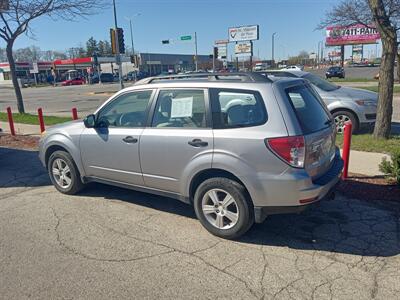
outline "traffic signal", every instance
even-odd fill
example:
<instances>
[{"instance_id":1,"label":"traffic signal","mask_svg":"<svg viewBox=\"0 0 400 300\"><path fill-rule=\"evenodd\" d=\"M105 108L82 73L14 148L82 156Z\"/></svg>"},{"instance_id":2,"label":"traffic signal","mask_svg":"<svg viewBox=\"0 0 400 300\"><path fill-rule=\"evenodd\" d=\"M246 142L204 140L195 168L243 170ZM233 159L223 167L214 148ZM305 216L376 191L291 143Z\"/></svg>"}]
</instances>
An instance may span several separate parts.
<instances>
[{"instance_id":1,"label":"traffic signal","mask_svg":"<svg viewBox=\"0 0 400 300\"><path fill-rule=\"evenodd\" d=\"M214 47L213 51L214 49L214 57L217 58L218 58L218 47Z\"/></svg>"},{"instance_id":2,"label":"traffic signal","mask_svg":"<svg viewBox=\"0 0 400 300\"><path fill-rule=\"evenodd\" d=\"M131 55L130 58L131 63L136 67L138 67L139 63L139 60L138 55Z\"/></svg>"},{"instance_id":3,"label":"traffic signal","mask_svg":"<svg viewBox=\"0 0 400 300\"><path fill-rule=\"evenodd\" d=\"M119 53L120 53L124 54L125 52L125 47L124 38L123 29L121 28L117 28L118 40L119 49Z\"/></svg>"},{"instance_id":4,"label":"traffic signal","mask_svg":"<svg viewBox=\"0 0 400 300\"><path fill-rule=\"evenodd\" d=\"M117 54L116 45L116 40L115 31L112 27L110 30L111 47L112 49L112 54Z\"/></svg>"},{"instance_id":5,"label":"traffic signal","mask_svg":"<svg viewBox=\"0 0 400 300\"><path fill-rule=\"evenodd\" d=\"M162 40L162 44L168 44L171 42L168 40Z\"/></svg>"},{"instance_id":6,"label":"traffic signal","mask_svg":"<svg viewBox=\"0 0 400 300\"><path fill-rule=\"evenodd\" d=\"M97 52L94 52L93 55L93 62L96 67L98 64L98 56Z\"/></svg>"},{"instance_id":7,"label":"traffic signal","mask_svg":"<svg viewBox=\"0 0 400 300\"><path fill-rule=\"evenodd\" d=\"M118 38L118 47L119 53L125 53L125 47L123 30L122 28L112 29L111 27L110 32L110 33L112 52L113 54L117 54L117 46L116 42Z\"/></svg>"}]
</instances>

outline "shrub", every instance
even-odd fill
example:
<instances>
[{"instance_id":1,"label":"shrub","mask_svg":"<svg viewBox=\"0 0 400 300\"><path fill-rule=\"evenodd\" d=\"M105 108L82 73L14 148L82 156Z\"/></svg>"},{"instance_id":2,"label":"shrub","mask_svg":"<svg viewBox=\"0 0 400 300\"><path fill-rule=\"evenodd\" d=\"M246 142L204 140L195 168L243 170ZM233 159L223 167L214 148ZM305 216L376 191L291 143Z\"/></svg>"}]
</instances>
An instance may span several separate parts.
<instances>
[{"instance_id":1,"label":"shrub","mask_svg":"<svg viewBox=\"0 0 400 300\"><path fill-rule=\"evenodd\" d=\"M397 149L391 153L391 161L388 161L385 157L383 158L381 163L379 166L380 171L384 173L387 176L395 179L398 185L400 185L400 149Z\"/></svg>"}]
</instances>

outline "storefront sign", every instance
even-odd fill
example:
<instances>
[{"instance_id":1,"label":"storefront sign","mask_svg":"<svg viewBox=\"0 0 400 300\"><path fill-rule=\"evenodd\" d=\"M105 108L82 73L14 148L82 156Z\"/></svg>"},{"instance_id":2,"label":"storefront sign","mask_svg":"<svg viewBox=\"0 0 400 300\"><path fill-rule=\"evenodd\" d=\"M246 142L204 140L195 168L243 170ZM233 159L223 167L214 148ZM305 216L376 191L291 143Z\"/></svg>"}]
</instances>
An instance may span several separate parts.
<instances>
[{"instance_id":1,"label":"storefront sign","mask_svg":"<svg viewBox=\"0 0 400 300\"><path fill-rule=\"evenodd\" d=\"M360 24L346 27L342 26L331 26L327 27L326 32L326 45L329 46L343 45L360 44L369 44L376 43L380 39L380 35L376 28L372 26L368 27Z\"/></svg>"}]
</instances>

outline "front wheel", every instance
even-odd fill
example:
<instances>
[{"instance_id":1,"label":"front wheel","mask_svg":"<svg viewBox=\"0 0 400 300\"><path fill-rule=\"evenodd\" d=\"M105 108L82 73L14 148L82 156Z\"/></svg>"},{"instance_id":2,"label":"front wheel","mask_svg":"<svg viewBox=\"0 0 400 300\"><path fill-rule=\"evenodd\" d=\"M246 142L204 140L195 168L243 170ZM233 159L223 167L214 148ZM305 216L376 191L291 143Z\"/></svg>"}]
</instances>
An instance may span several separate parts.
<instances>
[{"instance_id":1,"label":"front wheel","mask_svg":"<svg viewBox=\"0 0 400 300\"><path fill-rule=\"evenodd\" d=\"M194 206L196 215L201 223L208 231L217 236L228 239L235 239L247 232L254 222L254 211L253 206L245 189L242 185L235 181L225 178L212 178L203 182L197 189L194 198Z\"/></svg>"},{"instance_id":2,"label":"front wheel","mask_svg":"<svg viewBox=\"0 0 400 300\"><path fill-rule=\"evenodd\" d=\"M345 123L350 121L352 124L352 132L354 133L358 131L359 126L358 121L354 114L348 111L343 110L341 111L337 111L332 114L336 127L338 135L339 134L343 134L344 132Z\"/></svg>"},{"instance_id":3,"label":"front wheel","mask_svg":"<svg viewBox=\"0 0 400 300\"><path fill-rule=\"evenodd\" d=\"M70 154L64 151L54 151L50 156L48 163L48 172L51 180L56 189L62 193L71 195L79 192L84 186L80 178L79 172Z\"/></svg>"}]
</instances>

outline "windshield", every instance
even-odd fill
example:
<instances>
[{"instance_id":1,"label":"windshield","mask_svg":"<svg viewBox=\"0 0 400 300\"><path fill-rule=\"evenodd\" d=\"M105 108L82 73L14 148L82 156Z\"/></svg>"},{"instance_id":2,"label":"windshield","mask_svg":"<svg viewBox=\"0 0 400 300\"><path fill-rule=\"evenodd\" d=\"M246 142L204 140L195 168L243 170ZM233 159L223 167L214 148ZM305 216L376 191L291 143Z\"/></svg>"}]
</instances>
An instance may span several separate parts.
<instances>
[{"instance_id":1,"label":"windshield","mask_svg":"<svg viewBox=\"0 0 400 300\"><path fill-rule=\"evenodd\" d=\"M312 84L316 86L320 89L328 92L331 91L338 89L340 87L327 81L316 75L309 73L301 77L308 80L309 80Z\"/></svg>"}]
</instances>

